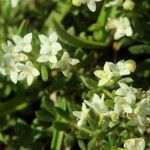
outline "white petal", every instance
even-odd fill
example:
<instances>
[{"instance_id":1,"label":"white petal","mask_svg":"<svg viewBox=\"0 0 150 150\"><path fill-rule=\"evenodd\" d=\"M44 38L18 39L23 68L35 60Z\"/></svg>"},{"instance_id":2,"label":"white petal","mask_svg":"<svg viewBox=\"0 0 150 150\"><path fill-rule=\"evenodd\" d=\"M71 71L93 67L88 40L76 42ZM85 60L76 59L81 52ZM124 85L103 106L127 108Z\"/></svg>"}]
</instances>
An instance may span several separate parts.
<instances>
[{"instance_id":1,"label":"white petal","mask_svg":"<svg viewBox=\"0 0 150 150\"><path fill-rule=\"evenodd\" d=\"M121 109L120 105L116 104L115 103L114 110L118 115L121 111Z\"/></svg>"},{"instance_id":2,"label":"white petal","mask_svg":"<svg viewBox=\"0 0 150 150\"><path fill-rule=\"evenodd\" d=\"M63 70L62 72L66 78L70 73L70 70Z\"/></svg>"},{"instance_id":3,"label":"white petal","mask_svg":"<svg viewBox=\"0 0 150 150\"><path fill-rule=\"evenodd\" d=\"M46 43L48 39L49 38L44 35L41 34L37 36L39 37L41 43L44 44L45 44L45 41Z\"/></svg>"},{"instance_id":4,"label":"white petal","mask_svg":"<svg viewBox=\"0 0 150 150\"><path fill-rule=\"evenodd\" d=\"M39 75L40 74L38 69L34 68L32 69L32 73L35 77Z\"/></svg>"},{"instance_id":5,"label":"white petal","mask_svg":"<svg viewBox=\"0 0 150 150\"><path fill-rule=\"evenodd\" d=\"M110 72L110 65L113 63L107 62L104 64L104 71Z\"/></svg>"},{"instance_id":6,"label":"white petal","mask_svg":"<svg viewBox=\"0 0 150 150\"><path fill-rule=\"evenodd\" d=\"M124 36L124 33L119 30L116 30L115 34L114 35L114 39L117 40L118 40Z\"/></svg>"},{"instance_id":7,"label":"white petal","mask_svg":"<svg viewBox=\"0 0 150 150\"><path fill-rule=\"evenodd\" d=\"M42 56L38 56L40 57L36 60L39 62L44 63L42 62L47 62L49 60L48 56L44 55L40 55Z\"/></svg>"},{"instance_id":8,"label":"white petal","mask_svg":"<svg viewBox=\"0 0 150 150\"><path fill-rule=\"evenodd\" d=\"M57 53L57 52L61 50L62 48L62 46L57 42L56 42L51 45L52 51L56 51L56 55Z\"/></svg>"},{"instance_id":9,"label":"white petal","mask_svg":"<svg viewBox=\"0 0 150 150\"><path fill-rule=\"evenodd\" d=\"M27 61L26 63L26 67L30 68L34 67L33 63L31 61Z\"/></svg>"},{"instance_id":10,"label":"white petal","mask_svg":"<svg viewBox=\"0 0 150 150\"><path fill-rule=\"evenodd\" d=\"M52 43L57 41L58 37L57 33L55 32L53 32L49 37L49 38Z\"/></svg>"},{"instance_id":11,"label":"white petal","mask_svg":"<svg viewBox=\"0 0 150 150\"><path fill-rule=\"evenodd\" d=\"M108 81L105 77L104 79L102 79L98 82L98 86L102 86L106 84L107 82L108 84L109 79Z\"/></svg>"},{"instance_id":12,"label":"white petal","mask_svg":"<svg viewBox=\"0 0 150 150\"><path fill-rule=\"evenodd\" d=\"M75 117L80 118L81 114L82 113L78 111L74 111L73 114Z\"/></svg>"},{"instance_id":13,"label":"white petal","mask_svg":"<svg viewBox=\"0 0 150 150\"><path fill-rule=\"evenodd\" d=\"M70 56L68 52L64 52L62 58L61 56L61 60L69 60L70 58Z\"/></svg>"},{"instance_id":14,"label":"white petal","mask_svg":"<svg viewBox=\"0 0 150 150\"><path fill-rule=\"evenodd\" d=\"M34 78L35 77L31 75L27 77L27 84L30 86L32 83Z\"/></svg>"},{"instance_id":15,"label":"white petal","mask_svg":"<svg viewBox=\"0 0 150 150\"><path fill-rule=\"evenodd\" d=\"M79 60L77 59L73 59L71 58L69 62L71 65L75 65L79 63Z\"/></svg>"},{"instance_id":16,"label":"white petal","mask_svg":"<svg viewBox=\"0 0 150 150\"><path fill-rule=\"evenodd\" d=\"M131 27L128 27L126 30L126 36L130 37L131 36L133 35L133 32Z\"/></svg>"},{"instance_id":17,"label":"white petal","mask_svg":"<svg viewBox=\"0 0 150 150\"><path fill-rule=\"evenodd\" d=\"M125 90L122 90L121 88L117 90L116 89L115 94L121 96L125 94L124 91Z\"/></svg>"},{"instance_id":18,"label":"white petal","mask_svg":"<svg viewBox=\"0 0 150 150\"><path fill-rule=\"evenodd\" d=\"M15 83L16 85L18 77L18 73L16 72L12 72L11 71L10 76L11 81Z\"/></svg>"},{"instance_id":19,"label":"white petal","mask_svg":"<svg viewBox=\"0 0 150 150\"><path fill-rule=\"evenodd\" d=\"M54 57L53 55L49 57L49 62L54 63L52 64L57 63L57 58L54 54Z\"/></svg>"},{"instance_id":20,"label":"white petal","mask_svg":"<svg viewBox=\"0 0 150 150\"><path fill-rule=\"evenodd\" d=\"M17 44L19 43L22 42L22 37L18 36L19 35L14 35L12 38L16 45Z\"/></svg>"},{"instance_id":21,"label":"white petal","mask_svg":"<svg viewBox=\"0 0 150 150\"><path fill-rule=\"evenodd\" d=\"M103 75L104 71L100 70L96 70L94 73L94 75L98 77L99 78L101 78Z\"/></svg>"},{"instance_id":22,"label":"white petal","mask_svg":"<svg viewBox=\"0 0 150 150\"><path fill-rule=\"evenodd\" d=\"M14 52L18 52L22 51L22 47L19 46L19 45L15 45L17 46L14 46Z\"/></svg>"},{"instance_id":23,"label":"white petal","mask_svg":"<svg viewBox=\"0 0 150 150\"><path fill-rule=\"evenodd\" d=\"M23 80L28 76L26 72L25 73L24 71L20 73L18 77L18 80Z\"/></svg>"},{"instance_id":24,"label":"white petal","mask_svg":"<svg viewBox=\"0 0 150 150\"><path fill-rule=\"evenodd\" d=\"M51 47L45 44L43 44L42 46L41 44L40 54L47 54L51 49Z\"/></svg>"},{"instance_id":25,"label":"white petal","mask_svg":"<svg viewBox=\"0 0 150 150\"><path fill-rule=\"evenodd\" d=\"M27 43L31 43L32 39L32 33L28 33L30 34L25 35L23 39L24 42Z\"/></svg>"},{"instance_id":26,"label":"white petal","mask_svg":"<svg viewBox=\"0 0 150 150\"><path fill-rule=\"evenodd\" d=\"M20 70L24 70L25 69L25 65L21 63L16 63L16 67Z\"/></svg>"},{"instance_id":27,"label":"white petal","mask_svg":"<svg viewBox=\"0 0 150 150\"><path fill-rule=\"evenodd\" d=\"M123 110L127 113L132 113L132 109L130 105L127 104L123 106Z\"/></svg>"},{"instance_id":28,"label":"white petal","mask_svg":"<svg viewBox=\"0 0 150 150\"><path fill-rule=\"evenodd\" d=\"M88 8L93 12L97 11L96 10L96 3L91 0L87 3Z\"/></svg>"},{"instance_id":29,"label":"white petal","mask_svg":"<svg viewBox=\"0 0 150 150\"><path fill-rule=\"evenodd\" d=\"M27 44L29 45L25 45L25 47L23 47L23 51L28 53L32 51L32 47L31 44Z\"/></svg>"}]
</instances>

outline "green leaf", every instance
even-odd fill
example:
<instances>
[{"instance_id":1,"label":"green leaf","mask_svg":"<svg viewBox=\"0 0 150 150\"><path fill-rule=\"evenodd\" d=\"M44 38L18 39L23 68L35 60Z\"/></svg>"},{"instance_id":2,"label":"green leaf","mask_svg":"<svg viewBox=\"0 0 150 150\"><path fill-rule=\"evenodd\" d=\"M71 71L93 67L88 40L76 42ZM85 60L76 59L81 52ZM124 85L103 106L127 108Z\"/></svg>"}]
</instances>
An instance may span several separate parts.
<instances>
[{"instance_id":1,"label":"green leaf","mask_svg":"<svg viewBox=\"0 0 150 150\"><path fill-rule=\"evenodd\" d=\"M96 89L97 87L97 82L92 79L87 77L81 76L81 78L86 87L90 89Z\"/></svg>"},{"instance_id":2,"label":"green leaf","mask_svg":"<svg viewBox=\"0 0 150 150\"><path fill-rule=\"evenodd\" d=\"M86 146L84 142L82 141L84 140L78 140L78 144L81 150L86 150Z\"/></svg>"},{"instance_id":3,"label":"green leaf","mask_svg":"<svg viewBox=\"0 0 150 150\"><path fill-rule=\"evenodd\" d=\"M43 81L47 81L48 79L48 71L46 65L42 65L41 68L41 74Z\"/></svg>"},{"instance_id":4,"label":"green leaf","mask_svg":"<svg viewBox=\"0 0 150 150\"><path fill-rule=\"evenodd\" d=\"M54 126L57 130L62 131L70 129L70 125L67 123L56 121L54 124Z\"/></svg>"},{"instance_id":5,"label":"green leaf","mask_svg":"<svg viewBox=\"0 0 150 150\"><path fill-rule=\"evenodd\" d=\"M75 140L75 136L71 131L70 133L65 135L64 142L65 147L69 147L67 146L72 147L73 145Z\"/></svg>"},{"instance_id":6,"label":"green leaf","mask_svg":"<svg viewBox=\"0 0 150 150\"><path fill-rule=\"evenodd\" d=\"M26 19L25 21L24 19L19 27L17 34L17 35L21 35L20 36L26 33L27 25Z\"/></svg>"},{"instance_id":7,"label":"green leaf","mask_svg":"<svg viewBox=\"0 0 150 150\"><path fill-rule=\"evenodd\" d=\"M150 54L150 45L134 45L136 46L131 46L129 49L129 51L133 54L139 55L142 54Z\"/></svg>"},{"instance_id":8,"label":"green leaf","mask_svg":"<svg viewBox=\"0 0 150 150\"><path fill-rule=\"evenodd\" d=\"M18 98L11 99L5 102L1 103L0 104L0 117L14 112L18 110L20 110L28 106L28 102L26 102L26 100L22 98L18 97Z\"/></svg>"},{"instance_id":9,"label":"green leaf","mask_svg":"<svg viewBox=\"0 0 150 150\"><path fill-rule=\"evenodd\" d=\"M114 104L114 101L111 99L106 99L105 101L105 105L110 108L113 108Z\"/></svg>"},{"instance_id":10,"label":"green leaf","mask_svg":"<svg viewBox=\"0 0 150 150\"><path fill-rule=\"evenodd\" d=\"M62 109L57 107L56 110L59 115L65 119L65 120L70 121L71 119L68 113L69 112L67 112Z\"/></svg>"},{"instance_id":11,"label":"green leaf","mask_svg":"<svg viewBox=\"0 0 150 150\"><path fill-rule=\"evenodd\" d=\"M124 83L128 83L128 84L133 82L133 79L129 77L127 77L122 79L121 79L117 82L119 83L120 82Z\"/></svg>"},{"instance_id":12,"label":"green leaf","mask_svg":"<svg viewBox=\"0 0 150 150\"><path fill-rule=\"evenodd\" d=\"M51 122L53 119L47 112L43 110L40 110L36 112L37 119L40 121L48 123L52 123Z\"/></svg>"},{"instance_id":13,"label":"green leaf","mask_svg":"<svg viewBox=\"0 0 150 150\"><path fill-rule=\"evenodd\" d=\"M55 129L53 133L53 135L51 145L51 149L54 150L61 150L62 140L63 140L64 132L63 131L59 131Z\"/></svg>"},{"instance_id":14,"label":"green leaf","mask_svg":"<svg viewBox=\"0 0 150 150\"><path fill-rule=\"evenodd\" d=\"M59 24L62 20L63 20L66 15L70 10L72 6L72 3L67 0L66 1L62 0L64 1L59 1L57 4L56 8L52 11L46 20L44 24L43 30L48 34L50 34L52 31L52 18L55 18Z\"/></svg>"},{"instance_id":15,"label":"green leaf","mask_svg":"<svg viewBox=\"0 0 150 150\"><path fill-rule=\"evenodd\" d=\"M51 149L55 150L59 150L63 147L61 147L64 135L64 132L63 131L59 131L56 129L54 129L52 140L51 145ZM60 98L58 102L59 107L64 110L66 109L66 99L64 98ZM60 121L58 122L64 121L64 118L61 118L61 116L57 115L56 121Z\"/></svg>"},{"instance_id":16,"label":"green leaf","mask_svg":"<svg viewBox=\"0 0 150 150\"><path fill-rule=\"evenodd\" d=\"M88 144L88 150L95 150L96 148L96 139L94 138L90 140Z\"/></svg>"},{"instance_id":17,"label":"green leaf","mask_svg":"<svg viewBox=\"0 0 150 150\"><path fill-rule=\"evenodd\" d=\"M88 122L92 130L95 130L99 128L98 125L98 124L93 118L89 118L91 119L88 119Z\"/></svg>"},{"instance_id":18,"label":"green leaf","mask_svg":"<svg viewBox=\"0 0 150 150\"><path fill-rule=\"evenodd\" d=\"M66 32L65 29L58 24L54 18L52 21L52 22L54 26L54 28L58 35L61 41L71 46L83 48L93 49L93 48L97 49L104 48L100 50L104 51L105 47L107 47L108 44L107 43L97 42L95 41L82 39L78 37L72 35Z\"/></svg>"},{"instance_id":19,"label":"green leaf","mask_svg":"<svg viewBox=\"0 0 150 150\"><path fill-rule=\"evenodd\" d=\"M55 113L54 106L53 102L49 99L47 98L46 100L46 98L42 100L42 108L43 108L52 115L55 116L56 114Z\"/></svg>"}]
</instances>

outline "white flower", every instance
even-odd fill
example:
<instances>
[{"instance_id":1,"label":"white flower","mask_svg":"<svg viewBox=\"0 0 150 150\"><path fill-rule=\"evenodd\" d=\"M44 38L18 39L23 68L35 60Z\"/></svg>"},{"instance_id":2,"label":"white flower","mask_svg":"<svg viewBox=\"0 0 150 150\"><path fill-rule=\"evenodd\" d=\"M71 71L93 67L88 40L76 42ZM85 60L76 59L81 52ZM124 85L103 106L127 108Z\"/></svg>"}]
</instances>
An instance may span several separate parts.
<instances>
[{"instance_id":1,"label":"white flower","mask_svg":"<svg viewBox=\"0 0 150 150\"><path fill-rule=\"evenodd\" d=\"M102 1L100 0L72 0L73 4L77 6L80 6L82 4L86 4L87 3L88 8L93 12L97 11L96 10L96 2Z\"/></svg>"},{"instance_id":2,"label":"white flower","mask_svg":"<svg viewBox=\"0 0 150 150\"><path fill-rule=\"evenodd\" d=\"M144 150L145 148L145 140L142 138L134 138L130 139L127 139L124 143L124 147L128 149L126 150Z\"/></svg>"},{"instance_id":3,"label":"white flower","mask_svg":"<svg viewBox=\"0 0 150 150\"><path fill-rule=\"evenodd\" d=\"M123 0L115 0L111 1L106 4L105 3L105 7L120 6L118 5L121 5L123 2Z\"/></svg>"},{"instance_id":4,"label":"white flower","mask_svg":"<svg viewBox=\"0 0 150 150\"><path fill-rule=\"evenodd\" d=\"M116 77L127 75L131 74L130 73L130 72L134 72L136 68L136 64L134 60L129 60L123 61L125 60L121 60L119 61L115 64L111 64L111 68L110 66L112 73L113 71L113 76Z\"/></svg>"},{"instance_id":5,"label":"white flower","mask_svg":"<svg viewBox=\"0 0 150 150\"><path fill-rule=\"evenodd\" d=\"M44 35L40 34L39 37L41 44L40 56L39 57L37 61L40 62L46 62L55 63L57 62L57 58L56 56L58 52L58 51L62 50L62 46L57 42L58 38L57 34L55 33L57 32L53 32L49 37L47 37Z\"/></svg>"},{"instance_id":6,"label":"white flower","mask_svg":"<svg viewBox=\"0 0 150 150\"><path fill-rule=\"evenodd\" d=\"M102 114L107 112L108 110L104 102L105 95L103 93L101 98L96 94L94 94L93 98L92 96L92 101L90 102L85 100L84 102L89 106L97 113L100 115L102 115Z\"/></svg>"},{"instance_id":7,"label":"white flower","mask_svg":"<svg viewBox=\"0 0 150 150\"><path fill-rule=\"evenodd\" d=\"M109 29L116 29L114 36L114 39L117 40L118 40L124 36L128 36L129 37L133 35L133 32L128 18L126 17L118 17L120 18L112 19L109 18L108 22L106 26L107 31Z\"/></svg>"},{"instance_id":8,"label":"white flower","mask_svg":"<svg viewBox=\"0 0 150 150\"><path fill-rule=\"evenodd\" d=\"M82 111L74 111L73 114L75 116L79 119L77 123L77 124L79 127L83 126L86 122L87 117L89 112L89 108L88 110L85 104L86 103L82 103Z\"/></svg>"},{"instance_id":9,"label":"white flower","mask_svg":"<svg viewBox=\"0 0 150 150\"><path fill-rule=\"evenodd\" d=\"M70 55L66 52L64 52L63 55L59 61L52 66L52 68L57 68L55 69L60 68L61 69L63 74L66 76L68 76L70 72L72 65L75 65L80 62L79 61L78 59L70 58Z\"/></svg>"},{"instance_id":10,"label":"white flower","mask_svg":"<svg viewBox=\"0 0 150 150\"><path fill-rule=\"evenodd\" d=\"M15 48L16 53L17 52L23 51L28 53L31 52L32 48L31 44L32 38L32 33L28 33L30 34L25 35L23 38L17 35L14 35L12 38L15 43L16 44L14 50Z\"/></svg>"},{"instance_id":11,"label":"white flower","mask_svg":"<svg viewBox=\"0 0 150 150\"><path fill-rule=\"evenodd\" d=\"M117 90L115 92L116 95L121 96L130 104L134 104L136 100L136 95L135 95L138 91L138 90L132 87L129 87L127 84L123 83L119 83L120 88Z\"/></svg>"},{"instance_id":12,"label":"white flower","mask_svg":"<svg viewBox=\"0 0 150 150\"><path fill-rule=\"evenodd\" d=\"M140 121L136 115L134 114L127 114L127 118L130 120L126 123L128 124L126 125L133 126L137 129L137 131L142 134L145 132L146 128L146 120L144 125L142 122L142 124L138 121Z\"/></svg>"},{"instance_id":13,"label":"white flower","mask_svg":"<svg viewBox=\"0 0 150 150\"><path fill-rule=\"evenodd\" d=\"M4 58L9 60L10 62L10 59L13 59L13 61L18 62L24 61L28 60L28 56L22 53L16 52L15 49L14 45L11 43L13 42L7 41L7 44L2 44L2 48L4 52L3 58L4 56Z\"/></svg>"},{"instance_id":14,"label":"white flower","mask_svg":"<svg viewBox=\"0 0 150 150\"><path fill-rule=\"evenodd\" d=\"M16 7L18 4L20 0L11 0L11 5L12 7Z\"/></svg>"},{"instance_id":15,"label":"white flower","mask_svg":"<svg viewBox=\"0 0 150 150\"><path fill-rule=\"evenodd\" d=\"M120 60L122 61L119 61L116 65L118 69L119 73L120 76L127 75L131 74L130 73L129 69L128 69L124 60Z\"/></svg>"},{"instance_id":16,"label":"white flower","mask_svg":"<svg viewBox=\"0 0 150 150\"><path fill-rule=\"evenodd\" d=\"M18 67L21 71L21 72L18 77L18 80L25 80L23 79L27 78L27 81L28 85L31 85L33 81L34 77L38 76L40 73L39 72L34 66L31 61L27 61L25 65L20 66L22 67Z\"/></svg>"},{"instance_id":17,"label":"white flower","mask_svg":"<svg viewBox=\"0 0 150 150\"><path fill-rule=\"evenodd\" d=\"M137 102L137 107L135 108L134 113L137 117L138 121L141 125L145 125L146 121L147 109L146 110L147 104L147 103L146 99L141 100L138 104Z\"/></svg>"},{"instance_id":18,"label":"white flower","mask_svg":"<svg viewBox=\"0 0 150 150\"><path fill-rule=\"evenodd\" d=\"M0 69L2 74L5 75L9 75L12 82L16 84L18 80L18 74L20 71L17 66L19 66L16 64L21 64L18 62L25 61L29 58L25 55L26 54L16 52L13 44L9 41L7 41L7 44L2 44L2 48L4 53L3 54L1 58L1 62L0 63L1 69Z\"/></svg>"},{"instance_id":19,"label":"white flower","mask_svg":"<svg viewBox=\"0 0 150 150\"><path fill-rule=\"evenodd\" d=\"M15 64L16 63L12 63L12 65L10 67L9 73L11 81L16 84L18 80L18 75L20 71L18 68L18 66L23 67L23 64L19 63Z\"/></svg>"},{"instance_id":20,"label":"white flower","mask_svg":"<svg viewBox=\"0 0 150 150\"><path fill-rule=\"evenodd\" d=\"M95 76L98 76L96 77L100 78L100 80L98 84L98 86L102 86L106 84L111 81L113 74L110 68L110 65L113 63L106 62L104 66L104 70L98 70L94 72Z\"/></svg>"},{"instance_id":21,"label":"white flower","mask_svg":"<svg viewBox=\"0 0 150 150\"><path fill-rule=\"evenodd\" d=\"M117 114L120 114L122 111L128 114L128 113L132 113L133 112L132 108L128 102L122 97L117 96L114 100L115 103L114 110Z\"/></svg>"},{"instance_id":22,"label":"white flower","mask_svg":"<svg viewBox=\"0 0 150 150\"><path fill-rule=\"evenodd\" d=\"M150 89L146 91L146 97L144 99L146 102L146 109L147 115L150 115Z\"/></svg>"}]
</instances>

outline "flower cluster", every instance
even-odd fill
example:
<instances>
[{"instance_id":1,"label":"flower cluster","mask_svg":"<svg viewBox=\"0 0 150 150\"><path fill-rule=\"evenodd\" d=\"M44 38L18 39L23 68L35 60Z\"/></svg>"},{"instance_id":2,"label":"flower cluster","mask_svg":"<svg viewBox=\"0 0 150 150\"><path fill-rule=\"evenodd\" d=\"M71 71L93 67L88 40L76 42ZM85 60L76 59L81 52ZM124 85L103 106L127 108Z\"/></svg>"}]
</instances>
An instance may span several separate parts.
<instances>
[{"instance_id":1,"label":"flower cluster","mask_svg":"<svg viewBox=\"0 0 150 150\"><path fill-rule=\"evenodd\" d=\"M104 69L102 70L97 70L94 72L95 76L98 76L96 77L100 78L98 85L100 86L107 85L113 82L115 78L116 79L117 79L121 77L121 76L128 75L136 69L136 65L135 61L131 60L127 60L127 61L122 60L120 61L116 64L115 64L111 62L106 62L104 66Z\"/></svg>"},{"instance_id":2,"label":"flower cluster","mask_svg":"<svg viewBox=\"0 0 150 150\"><path fill-rule=\"evenodd\" d=\"M79 61L78 59L70 58L70 57L69 53L65 51L59 61L58 62L57 56L58 52L62 50L62 46L57 42L58 38L58 34L57 36L56 32L54 32L48 37L47 37L44 35L39 35L39 37L41 44L40 56L38 56L40 57L36 60L41 63L48 62L51 64L51 68L54 69L61 69L63 74L66 76L68 76L70 73L72 64L73 65L75 65L80 62Z\"/></svg>"},{"instance_id":3,"label":"flower cluster","mask_svg":"<svg viewBox=\"0 0 150 150\"><path fill-rule=\"evenodd\" d=\"M93 96L90 101L86 100L85 99L82 105L82 111L78 112L78 111L73 112L74 116L78 118L77 126L78 124L79 128L82 126L86 126L87 119L90 114L90 109L94 112L96 116L99 116L100 120L107 120L107 118L110 118L108 122L108 127L110 128L114 127L123 123L130 127L133 126L135 131L142 135L150 126L150 113L149 109L150 105L150 89L147 91L142 91L141 89L137 89L125 83L126 82L115 81L114 82L114 77L119 77L123 75L128 75L135 70L135 66L136 66L135 62L131 60L123 61L124 60L120 61L116 64L110 62L106 62L104 66L104 70L101 70L94 72L100 79L99 83L97 84L100 86L104 85L112 80L114 83L114 89L111 91L106 90L102 90L102 88L98 88L102 93L101 97L100 99L99 94L93 92ZM126 140L124 145L128 150L135 149L144 150L145 144L144 139L140 138L141 139L130 139ZM109 99L112 101L111 106L107 106L105 101ZM115 87L119 87L118 86L120 87L116 89Z\"/></svg>"},{"instance_id":4,"label":"flower cluster","mask_svg":"<svg viewBox=\"0 0 150 150\"><path fill-rule=\"evenodd\" d=\"M125 36L130 37L133 35L133 31L131 27L130 22L128 18L129 17L121 17L121 16L117 18L108 18L108 21L105 27L106 31L107 30L115 29L114 38L115 40L119 40L121 38ZM135 5L135 3L131 0L124 0L126 1L120 0L115 0L111 1L105 4L106 9L107 7L122 6L124 10L128 10L130 11L134 9ZM86 4L87 3L88 8L93 12L97 11L96 10L96 2L102 1L100 0L74 0L72 1L74 5L79 6L82 4Z\"/></svg>"},{"instance_id":5,"label":"flower cluster","mask_svg":"<svg viewBox=\"0 0 150 150\"><path fill-rule=\"evenodd\" d=\"M29 84L30 86L33 81L34 77L38 76L39 75L39 71L35 68L33 64L29 59L27 55L28 53L32 51L31 41L32 39L32 33L26 34L23 38L17 35L13 35L12 39L15 44L11 43L13 42L8 41L7 44L3 44L2 47L3 51L3 55L1 56L0 69L0 73L2 73L4 75L9 75L12 82L17 83L17 81L27 79L28 86Z\"/></svg>"},{"instance_id":6,"label":"flower cluster","mask_svg":"<svg viewBox=\"0 0 150 150\"><path fill-rule=\"evenodd\" d=\"M120 17L118 18L112 18L114 19L110 18L109 17L108 22L106 26L106 30L113 29L115 29L116 30L114 34L114 39L117 40L123 37L123 36L127 36L129 37L133 35L133 31L131 27L129 19L126 17Z\"/></svg>"},{"instance_id":7,"label":"flower cluster","mask_svg":"<svg viewBox=\"0 0 150 150\"><path fill-rule=\"evenodd\" d=\"M34 66L27 54L31 52L32 50L31 39L32 41L32 33L26 34L23 38L15 34L12 38L14 44L10 41L6 42L8 43L2 45L3 53L1 57L0 64L0 72L2 75L6 75L10 76L11 81L15 83L18 81L22 80L27 79L28 86L29 85L31 85L33 81L34 77L38 76L40 74L38 70ZM80 62L79 61L78 59L71 58L68 52L65 51L59 61L58 60L57 56L58 52L62 50L62 48L61 44L57 42L58 38L56 32L54 32L48 37L46 36L41 34L38 36L41 43L40 55L39 56L37 60L37 62L42 63L50 63L52 69L61 69L63 74L67 77L69 75L73 65L75 65Z\"/></svg>"}]
</instances>

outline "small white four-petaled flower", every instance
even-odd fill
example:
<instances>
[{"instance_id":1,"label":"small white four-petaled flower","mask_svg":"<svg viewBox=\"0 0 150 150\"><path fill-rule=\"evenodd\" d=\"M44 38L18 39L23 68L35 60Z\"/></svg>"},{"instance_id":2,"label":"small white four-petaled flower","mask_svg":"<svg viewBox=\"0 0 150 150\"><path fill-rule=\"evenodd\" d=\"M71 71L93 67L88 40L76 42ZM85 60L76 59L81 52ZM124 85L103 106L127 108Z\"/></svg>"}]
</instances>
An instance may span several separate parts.
<instances>
[{"instance_id":1,"label":"small white four-petaled flower","mask_svg":"<svg viewBox=\"0 0 150 150\"><path fill-rule=\"evenodd\" d=\"M98 70L94 72L95 76L98 76L96 77L100 78L100 80L98 84L100 86L102 86L106 84L111 81L113 74L110 68L110 65L113 63L106 62L104 66L104 70Z\"/></svg>"},{"instance_id":2,"label":"small white four-petaled flower","mask_svg":"<svg viewBox=\"0 0 150 150\"><path fill-rule=\"evenodd\" d=\"M111 19L109 17L108 22L106 26L106 30L113 29L115 29L116 30L114 34L114 38L115 40L119 40L121 38L125 36L129 37L133 35L133 31L131 27L129 19L126 17L121 17L117 18Z\"/></svg>"},{"instance_id":3,"label":"small white four-petaled flower","mask_svg":"<svg viewBox=\"0 0 150 150\"><path fill-rule=\"evenodd\" d=\"M27 78L27 81L28 85L31 85L33 81L34 77L36 77L40 74L38 70L36 69L31 61L27 61L25 65L23 64L19 67L18 67L21 71L21 72L18 76L18 80L25 80L23 79Z\"/></svg>"},{"instance_id":4,"label":"small white four-petaled flower","mask_svg":"<svg viewBox=\"0 0 150 150\"><path fill-rule=\"evenodd\" d=\"M55 69L60 68L61 69L63 74L65 75L63 76L68 76L70 73L72 65L75 65L79 63L79 60L74 58L71 58L69 54L66 52L64 52L63 55L59 61L52 66L52 68L57 68Z\"/></svg>"},{"instance_id":5,"label":"small white four-petaled flower","mask_svg":"<svg viewBox=\"0 0 150 150\"><path fill-rule=\"evenodd\" d=\"M57 42L58 38L58 34L57 36L56 32L54 32L48 37L44 35L40 34L39 37L41 44L40 56L39 57L37 60L39 62L48 62L53 63L53 64L57 62L57 58L56 56L58 52L58 51L62 50L62 45L61 47L60 43Z\"/></svg>"},{"instance_id":6,"label":"small white four-petaled flower","mask_svg":"<svg viewBox=\"0 0 150 150\"><path fill-rule=\"evenodd\" d=\"M31 52L32 48L31 44L32 38L32 33L30 33L28 34L23 37L22 37L18 35L14 35L12 38L16 45L15 45L14 49L17 53L18 52L22 51L27 53Z\"/></svg>"},{"instance_id":7,"label":"small white four-petaled flower","mask_svg":"<svg viewBox=\"0 0 150 150\"><path fill-rule=\"evenodd\" d=\"M86 100L84 102L94 110L97 114L102 115L102 114L107 112L108 110L104 102L105 95L103 93L101 98L96 94L94 94L92 98L92 101L91 102Z\"/></svg>"},{"instance_id":8,"label":"small white four-petaled flower","mask_svg":"<svg viewBox=\"0 0 150 150\"><path fill-rule=\"evenodd\" d=\"M79 119L77 123L78 126L80 127L84 125L85 125L88 114L90 110L88 109L87 108L85 103L82 103L82 110L80 111L75 111L74 110L73 115Z\"/></svg>"}]
</instances>

